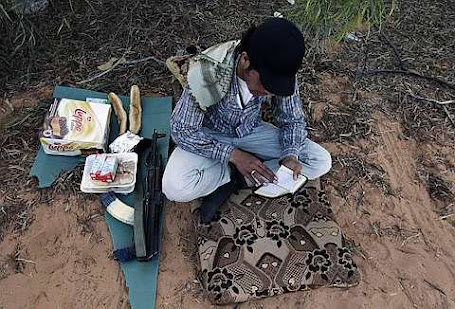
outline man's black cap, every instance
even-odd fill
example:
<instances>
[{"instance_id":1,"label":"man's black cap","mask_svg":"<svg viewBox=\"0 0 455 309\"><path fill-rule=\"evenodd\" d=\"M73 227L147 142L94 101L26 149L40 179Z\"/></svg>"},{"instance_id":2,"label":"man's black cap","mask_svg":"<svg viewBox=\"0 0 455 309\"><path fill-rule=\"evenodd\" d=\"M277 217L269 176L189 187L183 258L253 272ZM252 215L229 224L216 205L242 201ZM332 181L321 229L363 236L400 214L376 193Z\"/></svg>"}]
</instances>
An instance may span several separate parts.
<instances>
[{"instance_id":1,"label":"man's black cap","mask_svg":"<svg viewBox=\"0 0 455 309\"><path fill-rule=\"evenodd\" d=\"M294 24L287 20L282 18L270 18L256 28L251 37L246 51L250 59L253 68L259 72L260 80L266 90L275 95L286 96L293 95L295 88L295 76L301 65L305 50L303 34Z\"/></svg>"}]
</instances>

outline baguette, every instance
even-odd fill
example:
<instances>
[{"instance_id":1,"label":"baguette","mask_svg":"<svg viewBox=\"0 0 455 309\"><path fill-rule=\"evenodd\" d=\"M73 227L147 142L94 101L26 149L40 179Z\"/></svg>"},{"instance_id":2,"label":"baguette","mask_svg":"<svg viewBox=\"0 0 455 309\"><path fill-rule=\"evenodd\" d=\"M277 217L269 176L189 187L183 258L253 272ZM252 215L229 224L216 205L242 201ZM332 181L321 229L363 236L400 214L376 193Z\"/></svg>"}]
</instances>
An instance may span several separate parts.
<instances>
[{"instance_id":1,"label":"baguette","mask_svg":"<svg viewBox=\"0 0 455 309\"><path fill-rule=\"evenodd\" d=\"M131 88L130 94L130 98L129 121L129 127L130 131L134 134L138 134L141 128L141 119L142 111L140 95L139 87L137 85L133 85Z\"/></svg>"},{"instance_id":2,"label":"baguette","mask_svg":"<svg viewBox=\"0 0 455 309\"><path fill-rule=\"evenodd\" d=\"M119 127L119 133L117 134L121 135L126 132L127 122L127 116L125 111L123 107L122 101L120 99L116 94L111 92L110 94L109 92L108 98L111 104L112 105L118 121Z\"/></svg>"}]
</instances>

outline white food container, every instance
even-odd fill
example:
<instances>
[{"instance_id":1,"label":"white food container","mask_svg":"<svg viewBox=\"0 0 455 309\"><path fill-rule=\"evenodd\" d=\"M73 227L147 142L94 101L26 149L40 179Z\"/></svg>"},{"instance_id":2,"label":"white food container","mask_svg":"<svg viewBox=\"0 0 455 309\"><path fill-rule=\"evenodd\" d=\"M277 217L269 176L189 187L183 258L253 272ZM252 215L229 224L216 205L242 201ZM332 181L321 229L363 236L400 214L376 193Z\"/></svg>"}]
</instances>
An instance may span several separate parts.
<instances>
[{"instance_id":1,"label":"white food container","mask_svg":"<svg viewBox=\"0 0 455 309\"><path fill-rule=\"evenodd\" d=\"M111 191L118 193L127 194L133 192L135 187L137 174L138 156L136 153L119 153L117 154L107 154L107 155L116 157L118 161L117 173L113 182L105 182L92 180L90 175L91 165L96 155L91 155L86 158L86 160L80 188L82 192L89 193L105 193Z\"/></svg>"}]
</instances>

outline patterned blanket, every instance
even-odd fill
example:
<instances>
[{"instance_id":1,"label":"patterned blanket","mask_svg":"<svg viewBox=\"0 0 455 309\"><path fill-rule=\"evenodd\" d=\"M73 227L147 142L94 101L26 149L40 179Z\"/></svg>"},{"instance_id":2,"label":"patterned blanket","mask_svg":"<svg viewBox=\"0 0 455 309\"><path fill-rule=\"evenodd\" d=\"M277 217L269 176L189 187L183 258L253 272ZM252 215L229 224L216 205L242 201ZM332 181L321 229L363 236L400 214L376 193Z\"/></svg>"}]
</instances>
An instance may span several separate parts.
<instances>
[{"instance_id":1,"label":"patterned blanket","mask_svg":"<svg viewBox=\"0 0 455 309\"><path fill-rule=\"evenodd\" d=\"M340 228L334 220L331 208L326 194L314 184L309 184L293 196L289 195L273 199L257 196L249 190L243 190L238 195L234 195L222 206L210 225L197 224L196 228L200 263L200 276L210 300L216 304L225 304L246 301L253 298L266 297L284 293L318 288L323 286L336 287L348 287L357 285L360 279L360 273L349 251L345 246L344 239Z\"/></svg>"}]
</instances>

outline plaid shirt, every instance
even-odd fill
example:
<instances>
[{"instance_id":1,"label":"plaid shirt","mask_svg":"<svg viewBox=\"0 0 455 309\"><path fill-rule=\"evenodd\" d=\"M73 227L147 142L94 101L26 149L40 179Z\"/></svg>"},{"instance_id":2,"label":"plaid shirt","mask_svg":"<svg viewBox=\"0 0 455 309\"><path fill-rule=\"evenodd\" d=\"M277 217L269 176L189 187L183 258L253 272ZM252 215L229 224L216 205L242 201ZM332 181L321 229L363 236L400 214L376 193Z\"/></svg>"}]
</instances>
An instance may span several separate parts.
<instances>
[{"instance_id":1,"label":"plaid shirt","mask_svg":"<svg viewBox=\"0 0 455 309\"><path fill-rule=\"evenodd\" d=\"M242 107L238 105L239 88L234 74L229 91L218 104L210 106L205 113L194 100L188 89L184 90L171 116L171 135L176 144L184 150L209 158L218 160L227 166L232 152L235 148L231 145L221 143L209 135L203 132L203 127L234 137L242 137L251 133L253 129L261 123L261 111L262 103L268 98L264 96L255 96ZM303 142L307 136L306 125L297 85L294 94L288 97L278 96L272 96L272 108L274 117L281 131L283 149L281 159L290 156L298 157L302 150Z\"/></svg>"}]
</instances>

